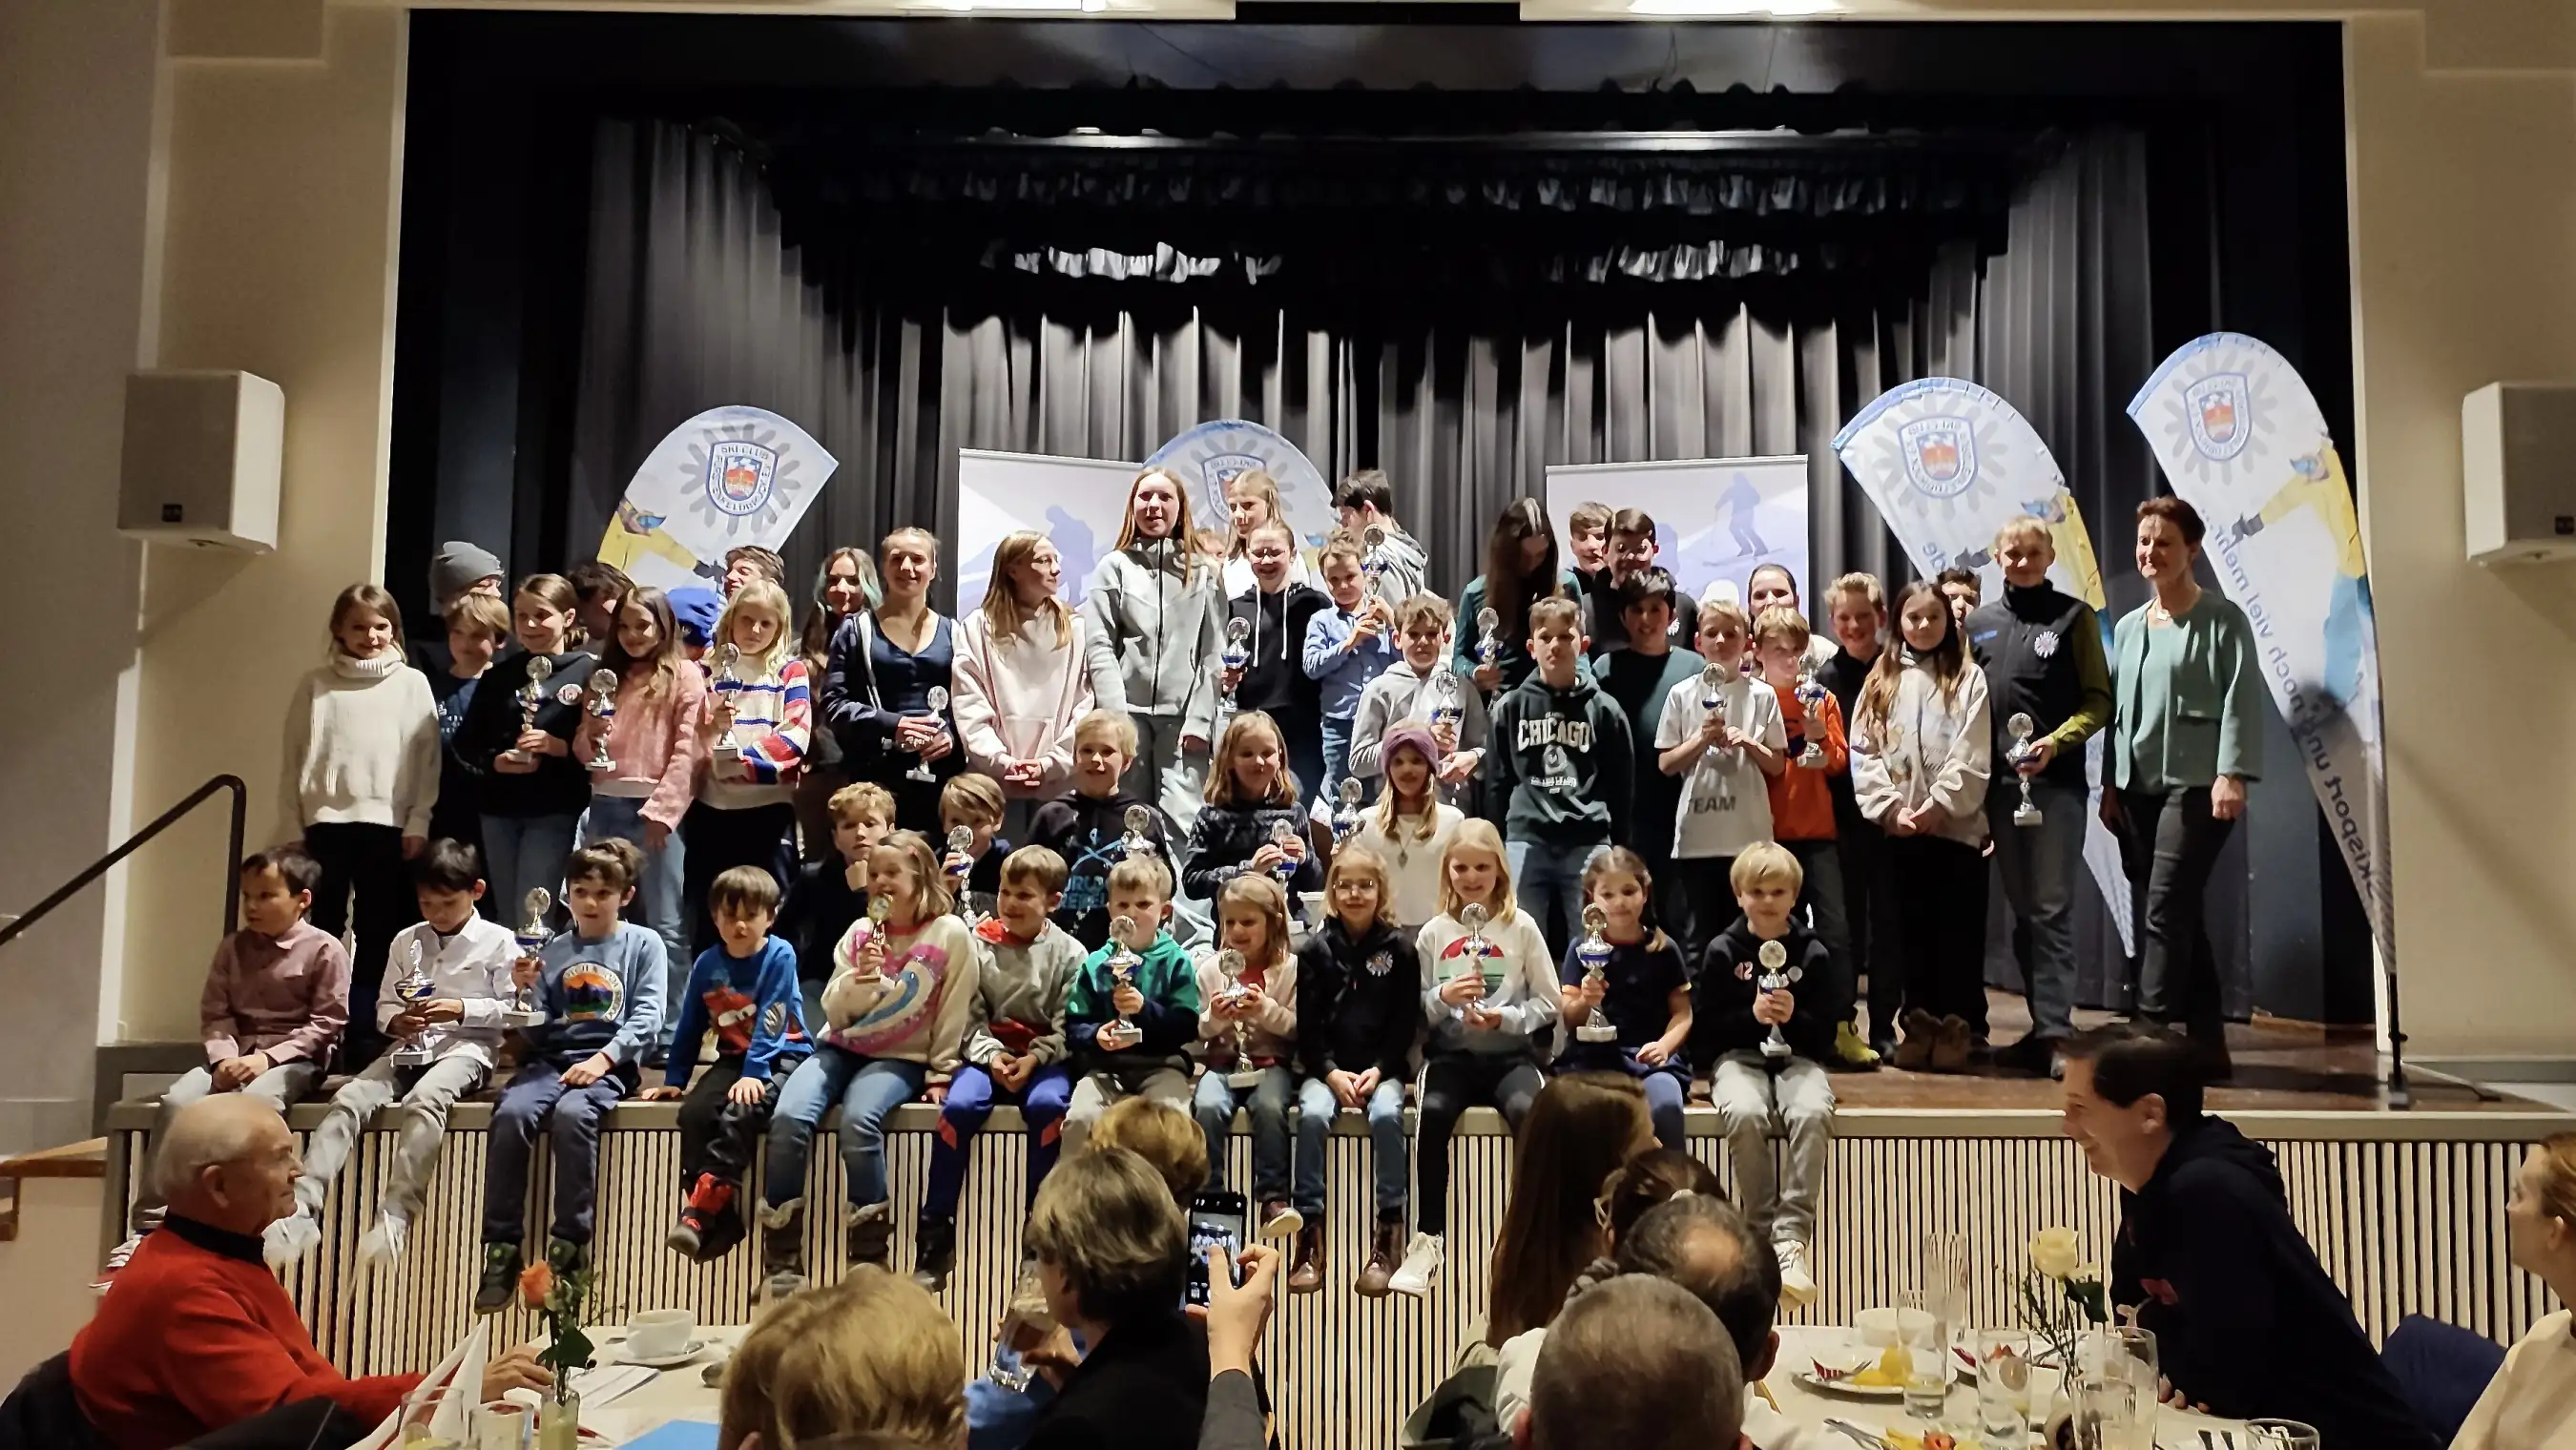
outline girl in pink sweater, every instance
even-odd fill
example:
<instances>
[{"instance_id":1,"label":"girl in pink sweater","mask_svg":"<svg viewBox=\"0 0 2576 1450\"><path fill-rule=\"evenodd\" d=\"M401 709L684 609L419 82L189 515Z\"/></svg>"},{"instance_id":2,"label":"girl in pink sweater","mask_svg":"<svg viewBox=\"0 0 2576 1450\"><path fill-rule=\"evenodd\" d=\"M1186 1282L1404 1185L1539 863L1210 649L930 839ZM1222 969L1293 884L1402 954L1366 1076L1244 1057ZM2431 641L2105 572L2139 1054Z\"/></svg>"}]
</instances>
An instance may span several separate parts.
<instances>
[{"instance_id":1,"label":"girl in pink sweater","mask_svg":"<svg viewBox=\"0 0 2576 1450\"><path fill-rule=\"evenodd\" d=\"M604 734L610 766L591 769L592 797L579 837L583 847L611 836L631 841L645 853L637 891L641 923L663 938L670 979L684 987L689 967L684 846L677 829L690 804L706 741L697 724L705 714L706 676L686 658L670 604L663 591L645 586L630 593L617 610L614 642L604 653L605 665L618 676L614 715L587 717L573 741L577 760L595 761L596 741Z\"/></svg>"},{"instance_id":2,"label":"girl in pink sweater","mask_svg":"<svg viewBox=\"0 0 2576 1450\"><path fill-rule=\"evenodd\" d=\"M1065 795L1073 773L1073 725L1097 703L1123 704L1123 691L1112 666L1095 681L1088 667L1084 622L1057 597L1061 568L1057 549L1043 533L1019 530L996 547L989 589L980 612L962 622L953 668L953 710L970 767L1001 782L1009 808L1000 834L1022 840L1036 804Z\"/></svg>"}]
</instances>

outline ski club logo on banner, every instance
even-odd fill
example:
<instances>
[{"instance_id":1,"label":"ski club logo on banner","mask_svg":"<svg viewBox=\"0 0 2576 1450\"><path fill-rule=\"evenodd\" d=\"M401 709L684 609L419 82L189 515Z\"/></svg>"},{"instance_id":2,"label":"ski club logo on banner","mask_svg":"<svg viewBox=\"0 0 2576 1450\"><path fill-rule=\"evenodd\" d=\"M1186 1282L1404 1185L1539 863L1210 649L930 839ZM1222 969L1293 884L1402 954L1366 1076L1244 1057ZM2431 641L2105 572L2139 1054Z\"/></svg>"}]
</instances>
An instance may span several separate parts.
<instances>
[{"instance_id":1,"label":"ski club logo on banner","mask_svg":"<svg viewBox=\"0 0 2576 1450\"><path fill-rule=\"evenodd\" d=\"M837 468L837 460L795 422L757 407L726 405L697 414L666 434L637 468L605 528L596 556L639 583L666 589L708 585L722 579L724 553L745 544L780 550Z\"/></svg>"},{"instance_id":2,"label":"ski club logo on banner","mask_svg":"<svg viewBox=\"0 0 2576 1450\"><path fill-rule=\"evenodd\" d=\"M1991 554L1995 534L2011 519L2034 516L2047 524L2056 556L2048 577L2063 591L2101 612L2106 602L2096 555L2079 509L2044 441L2010 402L1979 384L1935 376L1900 385L1867 405L1832 441L1837 457L1869 497L1923 578L1957 566L1978 572L1987 598L2001 598L2002 575ZM2131 894L2116 840L2098 818L2105 741L2098 734L2086 746L2086 774L2093 810L2088 811L2083 855L2126 952L2136 953Z\"/></svg>"},{"instance_id":3,"label":"ski club logo on banner","mask_svg":"<svg viewBox=\"0 0 2576 1450\"><path fill-rule=\"evenodd\" d=\"M757 442L736 438L717 442L708 451L705 486L708 502L720 513L735 519L757 514L772 496L778 462L778 452Z\"/></svg>"},{"instance_id":4,"label":"ski club logo on banner","mask_svg":"<svg viewBox=\"0 0 2576 1450\"><path fill-rule=\"evenodd\" d=\"M2204 546L2224 595L2244 610L2255 633L2267 688L2296 746L2364 906L2380 954L2393 963L2393 906L2375 621L2353 496L2321 410L2303 379L2273 348L2251 336L2218 332L2188 343L2167 358L2128 405L2174 492L2201 514L2207 530Z\"/></svg>"},{"instance_id":5,"label":"ski club logo on banner","mask_svg":"<svg viewBox=\"0 0 2576 1450\"><path fill-rule=\"evenodd\" d=\"M1228 419L1203 422L1177 435L1145 460L1145 468L1165 468L1196 486L1191 508L1196 519L1223 520L1227 513L1225 486L1243 473L1258 471L1269 475L1277 485L1289 524L1308 548L1319 547L1339 521L1330 486L1302 449L1276 431L1250 420Z\"/></svg>"}]
</instances>

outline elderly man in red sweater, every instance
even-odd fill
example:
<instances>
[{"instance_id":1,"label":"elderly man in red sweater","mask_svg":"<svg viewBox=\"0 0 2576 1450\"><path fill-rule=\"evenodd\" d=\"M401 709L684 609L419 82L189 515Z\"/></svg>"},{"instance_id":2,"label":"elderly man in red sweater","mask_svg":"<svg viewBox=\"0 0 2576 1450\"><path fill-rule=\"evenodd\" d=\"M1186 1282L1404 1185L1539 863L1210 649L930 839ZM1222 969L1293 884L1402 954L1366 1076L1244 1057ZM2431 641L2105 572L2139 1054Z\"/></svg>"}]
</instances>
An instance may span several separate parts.
<instances>
[{"instance_id":1,"label":"elderly man in red sweater","mask_svg":"<svg viewBox=\"0 0 2576 1450\"><path fill-rule=\"evenodd\" d=\"M144 1240L70 1347L70 1374L80 1408L113 1450L162 1450L296 1402L325 1397L370 1425L388 1415L421 1377L404 1375L346 1379L320 1356L282 1288L262 1260L262 1233L269 1224L296 1211L292 1188L300 1167L293 1137L274 1108L236 1092L204 1098L178 1113L158 1150L157 1173L170 1210L164 1223ZM489 1363L482 1388L486 1400L519 1386L540 1387L550 1379L522 1348Z\"/></svg>"}]
</instances>

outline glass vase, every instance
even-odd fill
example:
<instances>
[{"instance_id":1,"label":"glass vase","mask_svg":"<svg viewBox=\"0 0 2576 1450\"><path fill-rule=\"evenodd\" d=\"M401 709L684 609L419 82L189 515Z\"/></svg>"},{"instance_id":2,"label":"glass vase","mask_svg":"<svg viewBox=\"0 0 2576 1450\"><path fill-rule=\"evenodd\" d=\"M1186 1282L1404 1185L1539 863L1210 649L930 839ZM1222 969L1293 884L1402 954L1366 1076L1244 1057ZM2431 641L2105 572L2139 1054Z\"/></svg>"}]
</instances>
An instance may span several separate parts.
<instances>
[{"instance_id":1,"label":"glass vase","mask_svg":"<svg viewBox=\"0 0 2576 1450\"><path fill-rule=\"evenodd\" d=\"M549 1396L542 1401L537 1417L536 1436L537 1450L578 1450L579 1439L580 1399L577 1393L567 1392L560 1398Z\"/></svg>"}]
</instances>

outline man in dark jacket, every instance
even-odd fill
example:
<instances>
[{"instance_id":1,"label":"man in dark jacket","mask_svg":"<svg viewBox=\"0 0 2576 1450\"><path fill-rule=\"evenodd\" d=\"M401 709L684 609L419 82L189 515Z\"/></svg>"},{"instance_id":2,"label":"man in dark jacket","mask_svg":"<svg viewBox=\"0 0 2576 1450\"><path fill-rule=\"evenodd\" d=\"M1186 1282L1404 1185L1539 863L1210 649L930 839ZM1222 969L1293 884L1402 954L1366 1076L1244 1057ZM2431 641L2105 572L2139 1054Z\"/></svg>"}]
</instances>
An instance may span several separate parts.
<instances>
[{"instance_id":1,"label":"man in dark jacket","mask_svg":"<svg viewBox=\"0 0 2576 1450\"><path fill-rule=\"evenodd\" d=\"M2438 1443L2401 1399L2397 1386L2289 1215L2274 1155L2202 1109L2202 1064L2186 1039L2124 1026L2080 1035L2065 1044L2064 1128L2094 1171L2121 1184L2121 1221L2112 1256L2112 1300L2136 1309L2140 1326L2154 1332L2171 1400L2226 1417L2279 1416L2314 1425L2326 1445L2370 1446L2375 1450L2432 1450Z\"/></svg>"}]
</instances>

